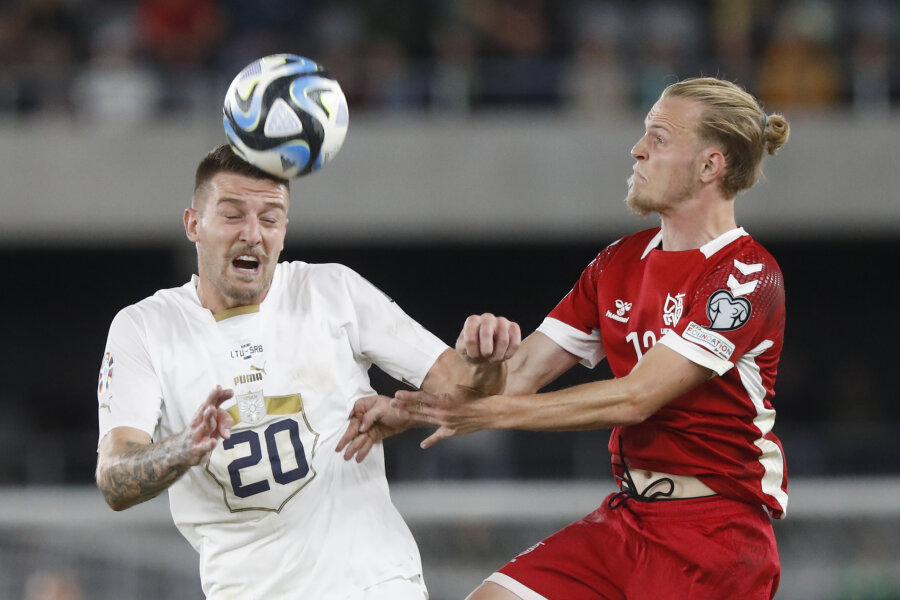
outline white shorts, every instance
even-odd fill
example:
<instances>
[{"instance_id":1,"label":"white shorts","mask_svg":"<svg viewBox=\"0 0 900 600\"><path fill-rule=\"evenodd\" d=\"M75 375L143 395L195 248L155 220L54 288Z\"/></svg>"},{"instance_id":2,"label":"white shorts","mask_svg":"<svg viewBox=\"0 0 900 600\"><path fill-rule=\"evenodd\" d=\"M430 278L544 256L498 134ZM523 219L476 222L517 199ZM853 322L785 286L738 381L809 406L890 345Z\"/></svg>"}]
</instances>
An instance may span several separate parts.
<instances>
[{"instance_id":1,"label":"white shorts","mask_svg":"<svg viewBox=\"0 0 900 600\"><path fill-rule=\"evenodd\" d=\"M421 576L417 575L409 578L396 577L377 584L348 597L346 600L428 600L428 593Z\"/></svg>"}]
</instances>

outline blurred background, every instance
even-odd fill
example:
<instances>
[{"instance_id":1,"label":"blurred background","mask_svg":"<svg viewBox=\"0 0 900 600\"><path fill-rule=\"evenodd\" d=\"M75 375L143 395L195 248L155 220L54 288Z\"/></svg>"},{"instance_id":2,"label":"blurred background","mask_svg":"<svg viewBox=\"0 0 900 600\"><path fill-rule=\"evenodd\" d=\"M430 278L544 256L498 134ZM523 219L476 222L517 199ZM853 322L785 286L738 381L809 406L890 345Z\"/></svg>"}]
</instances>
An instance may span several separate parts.
<instances>
[{"instance_id":1,"label":"blurred background","mask_svg":"<svg viewBox=\"0 0 900 600\"><path fill-rule=\"evenodd\" d=\"M350 102L350 132L340 156L319 174L292 183L293 207L284 259L348 264L380 287L417 319L451 344L468 313L503 313L531 332L603 247L626 233L656 225L629 215L622 202L631 162L628 151L643 132L643 116L665 85L688 76L715 75L738 82L792 122L792 139L765 167L765 179L737 199L738 221L778 259L786 279L788 322L775 402L794 492L786 521L776 523L784 569L780 599L900 598L900 417L895 382L898 329L894 298L900 235L897 176L900 129L900 3L895 0L694 1L482 0L136 0L2 0L0 4L0 257L4 322L0 361L7 369L0 395L0 599L200 598L196 556L170 523L165 498L120 514L109 511L92 485L96 443L96 380L109 323L118 310L163 288L181 285L195 269L195 252L183 237L181 213L190 200L195 165L209 148L224 142L220 105L233 75L258 57L275 52L299 53L323 64L340 82ZM413 431L385 443L393 494L419 541L433 600L461 598L485 576L520 551L597 505L612 488L605 432L563 433L486 432L419 451L425 431ZM557 384L567 385L609 375L602 365L593 372L579 367ZM376 388L390 394L397 384L374 371Z\"/></svg>"}]
</instances>

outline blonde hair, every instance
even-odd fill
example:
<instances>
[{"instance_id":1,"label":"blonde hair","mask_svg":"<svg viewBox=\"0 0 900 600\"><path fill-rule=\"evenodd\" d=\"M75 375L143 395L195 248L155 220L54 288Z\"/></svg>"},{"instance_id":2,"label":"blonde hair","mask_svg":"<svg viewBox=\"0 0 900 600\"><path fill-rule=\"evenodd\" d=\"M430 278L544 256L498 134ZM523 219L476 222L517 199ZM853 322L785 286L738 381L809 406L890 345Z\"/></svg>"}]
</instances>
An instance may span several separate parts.
<instances>
[{"instance_id":1,"label":"blonde hair","mask_svg":"<svg viewBox=\"0 0 900 600\"><path fill-rule=\"evenodd\" d=\"M767 115L753 96L734 83L716 78L707 77L687 79L670 85L663 91L661 98L674 97L691 99L701 102L706 108L695 131L701 141L721 144L726 162L726 171L722 181L722 189L727 197L733 197L742 190L750 188L761 176L763 152L773 155L789 139L790 127L785 118L778 114Z\"/></svg>"}]
</instances>

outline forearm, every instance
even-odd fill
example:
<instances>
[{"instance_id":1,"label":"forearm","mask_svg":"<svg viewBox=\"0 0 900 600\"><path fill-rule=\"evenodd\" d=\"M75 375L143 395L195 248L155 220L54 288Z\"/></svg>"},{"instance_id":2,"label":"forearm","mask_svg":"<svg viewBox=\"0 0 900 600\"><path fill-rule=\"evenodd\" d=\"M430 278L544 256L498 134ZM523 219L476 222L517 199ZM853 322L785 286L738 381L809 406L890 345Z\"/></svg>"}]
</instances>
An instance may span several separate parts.
<instances>
[{"instance_id":1,"label":"forearm","mask_svg":"<svg viewBox=\"0 0 900 600\"><path fill-rule=\"evenodd\" d=\"M571 430L605 428L641 423L669 402L709 379L711 371L664 347L652 349L629 374L620 378L597 381L549 393L500 396L491 396L484 399L485 405L481 408L492 427L537 430Z\"/></svg>"},{"instance_id":2,"label":"forearm","mask_svg":"<svg viewBox=\"0 0 900 600\"><path fill-rule=\"evenodd\" d=\"M490 396L483 399L483 406L479 407L485 419L485 428L559 431L572 430L604 429L641 422L653 412L653 406L622 378L588 383L558 391L536 394Z\"/></svg>"},{"instance_id":3,"label":"forearm","mask_svg":"<svg viewBox=\"0 0 900 600\"><path fill-rule=\"evenodd\" d=\"M477 392L485 394L498 394L503 392L505 388L507 379L508 367L506 362L496 363L485 362L475 365L468 365L458 377L455 383L471 389Z\"/></svg>"},{"instance_id":4,"label":"forearm","mask_svg":"<svg viewBox=\"0 0 900 600\"><path fill-rule=\"evenodd\" d=\"M108 453L98 464L96 476L97 484L109 506L116 510L122 510L149 500L163 492L183 475L192 465L190 458L190 442L189 431L149 444L143 444L131 441L120 442L114 453Z\"/></svg>"},{"instance_id":5,"label":"forearm","mask_svg":"<svg viewBox=\"0 0 900 600\"><path fill-rule=\"evenodd\" d=\"M713 375L712 371L691 361L665 346L657 345L644 356L628 375L620 378L593 382L558 391L539 394L532 393L484 396L457 389L457 393L437 395L419 392L398 392L392 404L402 415L420 422L438 426L438 430L421 443L425 449L442 439L486 429L569 430L595 429L637 424L647 419L667 403L706 381ZM558 366L576 360L572 354L570 359L559 360Z\"/></svg>"},{"instance_id":6,"label":"forearm","mask_svg":"<svg viewBox=\"0 0 900 600\"><path fill-rule=\"evenodd\" d=\"M447 350L440 356L423 381L421 388L430 393L449 393L461 386L475 391L481 394L495 394L503 392L506 382L507 366L505 362L475 361L465 360L452 350Z\"/></svg>"}]
</instances>

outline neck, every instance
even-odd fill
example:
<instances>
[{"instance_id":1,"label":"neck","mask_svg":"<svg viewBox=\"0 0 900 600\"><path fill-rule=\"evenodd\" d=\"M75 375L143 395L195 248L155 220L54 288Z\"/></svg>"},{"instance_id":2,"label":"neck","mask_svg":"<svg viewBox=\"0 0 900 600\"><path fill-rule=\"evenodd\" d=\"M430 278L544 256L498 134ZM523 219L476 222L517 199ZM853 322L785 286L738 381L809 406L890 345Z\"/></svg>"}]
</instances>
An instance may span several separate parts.
<instances>
[{"instance_id":1,"label":"neck","mask_svg":"<svg viewBox=\"0 0 900 600\"><path fill-rule=\"evenodd\" d=\"M678 251L696 249L737 227L734 215L734 202L717 195L708 198L700 197L690 198L661 214L662 248L667 251Z\"/></svg>"},{"instance_id":2,"label":"neck","mask_svg":"<svg viewBox=\"0 0 900 600\"><path fill-rule=\"evenodd\" d=\"M268 292L268 288L259 296L248 301L227 296L221 293L212 283L200 276L196 286L197 295L201 305L215 315L224 311L244 306L256 305L261 304Z\"/></svg>"}]
</instances>

